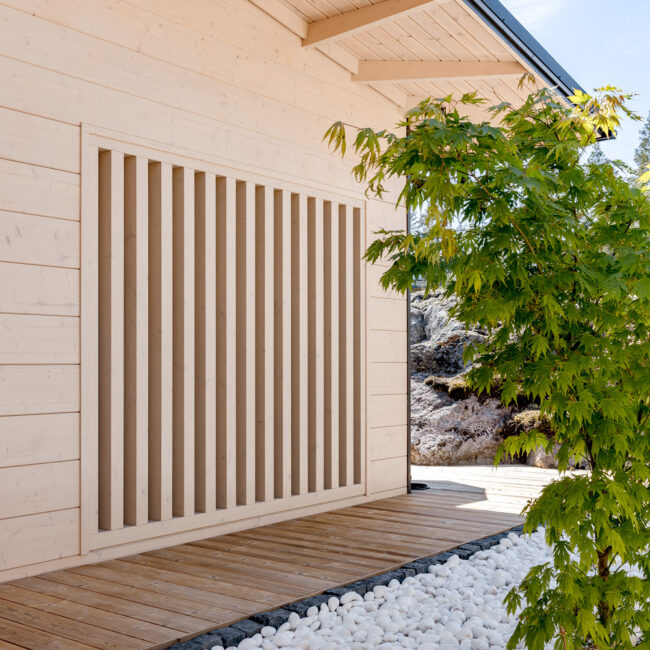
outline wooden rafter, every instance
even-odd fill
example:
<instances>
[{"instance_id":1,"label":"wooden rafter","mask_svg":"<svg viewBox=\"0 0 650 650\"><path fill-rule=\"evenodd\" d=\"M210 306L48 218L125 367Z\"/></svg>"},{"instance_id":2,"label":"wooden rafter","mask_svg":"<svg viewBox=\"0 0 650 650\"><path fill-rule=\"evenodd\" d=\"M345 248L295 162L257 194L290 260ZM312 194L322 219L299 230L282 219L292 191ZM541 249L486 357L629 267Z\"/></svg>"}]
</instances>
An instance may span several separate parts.
<instances>
[{"instance_id":1,"label":"wooden rafter","mask_svg":"<svg viewBox=\"0 0 650 650\"><path fill-rule=\"evenodd\" d=\"M459 62L437 61L360 61L357 74L352 75L353 80L360 83L367 83L434 80L452 80L495 77L499 78L510 77L518 77L526 73L524 66L516 61L497 61L487 62L465 61Z\"/></svg>"},{"instance_id":2,"label":"wooden rafter","mask_svg":"<svg viewBox=\"0 0 650 650\"><path fill-rule=\"evenodd\" d=\"M377 3L314 22L308 25L307 35L303 40L303 47L314 47L329 41L333 41L380 24L387 21L414 11L422 10L427 6L441 0L384 0Z\"/></svg>"}]
</instances>

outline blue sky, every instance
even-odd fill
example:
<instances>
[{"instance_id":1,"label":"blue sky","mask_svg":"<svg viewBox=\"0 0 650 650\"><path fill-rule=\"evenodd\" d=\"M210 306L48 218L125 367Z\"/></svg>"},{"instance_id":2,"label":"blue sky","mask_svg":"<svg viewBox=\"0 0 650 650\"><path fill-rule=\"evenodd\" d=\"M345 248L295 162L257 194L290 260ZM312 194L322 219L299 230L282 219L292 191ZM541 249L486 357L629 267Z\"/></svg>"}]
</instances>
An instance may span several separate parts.
<instances>
[{"instance_id":1,"label":"blue sky","mask_svg":"<svg viewBox=\"0 0 650 650\"><path fill-rule=\"evenodd\" d=\"M500 0L587 92L601 85L611 84L638 95L631 103L632 108L645 120L650 110L650 1L645 0L551 0ZM603 143L603 151L609 157L632 163L634 150L638 142L638 131L643 123L627 122L616 140Z\"/></svg>"}]
</instances>

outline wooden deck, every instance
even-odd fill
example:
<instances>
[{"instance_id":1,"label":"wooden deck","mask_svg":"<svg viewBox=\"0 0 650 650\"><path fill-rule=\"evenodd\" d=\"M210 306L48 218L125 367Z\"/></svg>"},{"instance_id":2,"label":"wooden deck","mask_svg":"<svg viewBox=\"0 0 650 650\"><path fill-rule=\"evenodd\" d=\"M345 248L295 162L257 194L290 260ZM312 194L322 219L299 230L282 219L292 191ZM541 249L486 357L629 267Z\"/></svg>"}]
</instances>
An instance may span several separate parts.
<instances>
[{"instance_id":1,"label":"wooden deck","mask_svg":"<svg viewBox=\"0 0 650 650\"><path fill-rule=\"evenodd\" d=\"M0 650L19 648L78 650L92 648L119 650L159 648L250 616L395 567L405 563L520 524L517 514L527 499L535 495L557 473L518 466L499 468L414 468L414 479L431 481L430 490L178 546L20 580L0 585Z\"/></svg>"}]
</instances>

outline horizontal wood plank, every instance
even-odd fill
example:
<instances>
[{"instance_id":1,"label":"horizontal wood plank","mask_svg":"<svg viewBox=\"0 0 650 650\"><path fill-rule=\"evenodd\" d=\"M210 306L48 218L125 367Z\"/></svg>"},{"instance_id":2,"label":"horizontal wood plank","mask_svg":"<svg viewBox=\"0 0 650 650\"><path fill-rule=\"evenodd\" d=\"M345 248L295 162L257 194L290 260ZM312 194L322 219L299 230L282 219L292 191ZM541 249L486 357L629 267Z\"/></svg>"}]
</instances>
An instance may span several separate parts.
<instances>
[{"instance_id":1,"label":"horizontal wood plank","mask_svg":"<svg viewBox=\"0 0 650 650\"><path fill-rule=\"evenodd\" d=\"M63 462L0 468L0 494L7 496L0 501L0 519L79 507L79 460Z\"/></svg>"},{"instance_id":2,"label":"horizontal wood plank","mask_svg":"<svg viewBox=\"0 0 650 650\"><path fill-rule=\"evenodd\" d=\"M10 416L0 417L0 467L4 467L72 460L79 459L79 415L75 412L54 414Z\"/></svg>"},{"instance_id":3,"label":"horizontal wood plank","mask_svg":"<svg viewBox=\"0 0 650 650\"><path fill-rule=\"evenodd\" d=\"M79 363L79 319L75 317L44 316L15 314L0 314L0 364L74 364Z\"/></svg>"},{"instance_id":4,"label":"horizontal wood plank","mask_svg":"<svg viewBox=\"0 0 650 650\"><path fill-rule=\"evenodd\" d=\"M0 157L11 160L74 173L80 173L80 131L79 127L0 107Z\"/></svg>"},{"instance_id":5,"label":"horizontal wood plank","mask_svg":"<svg viewBox=\"0 0 650 650\"><path fill-rule=\"evenodd\" d=\"M0 520L0 571L18 566L76 555L79 551L79 508L58 511ZM57 540L56 545L51 542Z\"/></svg>"},{"instance_id":6,"label":"horizontal wood plank","mask_svg":"<svg viewBox=\"0 0 650 650\"><path fill-rule=\"evenodd\" d=\"M79 271L59 268L0 262L0 312L9 313L75 316L79 314Z\"/></svg>"},{"instance_id":7,"label":"horizontal wood plank","mask_svg":"<svg viewBox=\"0 0 650 650\"><path fill-rule=\"evenodd\" d=\"M79 367L74 365L0 365L0 415L12 415L45 413L67 413L79 411Z\"/></svg>"},{"instance_id":8,"label":"horizontal wood plank","mask_svg":"<svg viewBox=\"0 0 650 650\"><path fill-rule=\"evenodd\" d=\"M0 158L0 210L4 210L74 220L79 220L79 204L80 192L79 175Z\"/></svg>"},{"instance_id":9,"label":"horizontal wood plank","mask_svg":"<svg viewBox=\"0 0 650 650\"><path fill-rule=\"evenodd\" d=\"M77 222L15 212L0 211L0 261L72 268L79 268L79 223Z\"/></svg>"}]
</instances>

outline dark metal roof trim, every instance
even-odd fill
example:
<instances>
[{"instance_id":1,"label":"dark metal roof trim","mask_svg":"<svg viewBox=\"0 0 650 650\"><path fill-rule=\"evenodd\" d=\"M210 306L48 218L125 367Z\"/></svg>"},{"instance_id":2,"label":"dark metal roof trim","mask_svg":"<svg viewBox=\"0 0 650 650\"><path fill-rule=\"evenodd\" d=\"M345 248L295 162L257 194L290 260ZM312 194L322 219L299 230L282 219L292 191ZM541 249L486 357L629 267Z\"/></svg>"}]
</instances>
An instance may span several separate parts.
<instances>
[{"instance_id":1,"label":"dark metal roof trim","mask_svg":"<svg viewBox=\"0 0 650 650\"><path fill-rule=\"evenodd\" d=\"M498 0L463 0L467 5L492 29L503 39L530 65L533 70L551 86L555 87L566 98L574 94L574 90L584 90L573 78Z\"/></svg>"}]
</instances>

